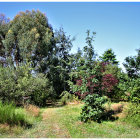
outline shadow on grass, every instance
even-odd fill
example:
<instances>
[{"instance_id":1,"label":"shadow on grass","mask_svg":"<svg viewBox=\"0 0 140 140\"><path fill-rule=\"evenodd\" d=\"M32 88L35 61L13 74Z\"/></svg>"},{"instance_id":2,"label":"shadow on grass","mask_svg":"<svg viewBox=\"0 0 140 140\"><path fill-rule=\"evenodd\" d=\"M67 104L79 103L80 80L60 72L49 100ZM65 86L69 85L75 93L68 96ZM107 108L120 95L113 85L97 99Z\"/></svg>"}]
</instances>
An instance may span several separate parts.
<instances>
[{"instance_id":1,"label":"shadow on grass","mask_svg":"<svg viewBox=\"0 0 140 140\"><path fill-rule=\"evenodd\" d=\"M117 118L119 117L112 116L116 114L115 111L111 110L108 111L106 111L103 115L101 119L101 121L112 121L112 122L119 119Z\"/></svg>"}]
</instances>

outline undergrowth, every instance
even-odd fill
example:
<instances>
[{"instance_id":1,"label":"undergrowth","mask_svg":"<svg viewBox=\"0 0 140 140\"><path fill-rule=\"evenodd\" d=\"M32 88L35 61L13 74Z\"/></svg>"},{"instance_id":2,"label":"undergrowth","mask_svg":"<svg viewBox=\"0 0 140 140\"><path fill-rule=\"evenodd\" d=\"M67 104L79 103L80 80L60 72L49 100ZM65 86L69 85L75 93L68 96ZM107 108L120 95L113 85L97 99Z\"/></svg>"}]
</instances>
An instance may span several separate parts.
<instances>
[{"instance_id":1,"label":"undergrowth","mask_svg":"<svg viewBox=\"0 0 140 140\"><path fill-rule=\"evenodd\" d=\"M124 121L132 124L140 128L140 105L135 103L130 103L128 107L125 111L126 117L122 120Z\"/></svg>"},{"instance_id":2,"label":"undergrowth","mask_svg":"<svg viewBox=\"0 0 140 140\"><path fill-rule=\"evenodd\" d=\"M31 125L31 123L27 118L23 111L18 111L16 110L16 106L12 103L2 103L0 100L0 123L3 124L7 124L11 126L17 125L21 126L30 127Z\"/></svg>"}]
</instances>

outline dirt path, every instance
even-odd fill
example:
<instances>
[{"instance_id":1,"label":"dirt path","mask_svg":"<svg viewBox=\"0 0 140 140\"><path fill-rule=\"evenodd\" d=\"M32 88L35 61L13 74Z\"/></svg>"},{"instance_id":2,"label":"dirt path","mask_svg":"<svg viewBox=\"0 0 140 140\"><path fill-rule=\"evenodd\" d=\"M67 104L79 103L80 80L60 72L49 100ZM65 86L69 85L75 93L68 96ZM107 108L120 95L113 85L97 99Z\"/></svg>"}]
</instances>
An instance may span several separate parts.
<instances>
[{"instance_id":1,"label":"dirt path","mask_svg":"<svg viewBox=\"0 0 140 140\"><path fill-rule=\"evenodd\" d=\"M48 122L50 125L50 122L52 122L50 127L53 131L53 132L56 136L58 138L69 138L70 136L66 128L61 124L60 125L59 118L59 114L57 113L57 109L55 108L50 108L46 109L42 115L43 117L43 121Z\"/></svg>"}]
</instances>

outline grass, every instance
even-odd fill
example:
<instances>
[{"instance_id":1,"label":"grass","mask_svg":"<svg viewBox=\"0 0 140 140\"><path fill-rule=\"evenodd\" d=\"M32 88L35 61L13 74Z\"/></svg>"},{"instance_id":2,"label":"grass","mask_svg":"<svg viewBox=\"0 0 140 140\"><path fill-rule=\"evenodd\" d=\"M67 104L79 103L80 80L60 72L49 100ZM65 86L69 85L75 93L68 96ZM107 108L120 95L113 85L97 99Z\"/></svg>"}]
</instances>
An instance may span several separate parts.
<instances>
[{"instance_id":1,"label":"grass","mask_svg":"<svg viewBox=\"0 0 140 140\"><path fill-rule=\"evenodd\" d=\"M40 115L40 108L34 105L29 104L29 105L24 106L24 107L26 111L27 112L32 115L32 116L37 117Z\"/></svg>"},{"instance_id":2,"label":"grass","mask_svg":"<svg viewBox=\"0 0 140 140\"><path fill-rule=\"evenodd\" d=\"M16 111L16 107L11 103L10 104L6 103L2 104L4 103L0 102L0 123L4 124L6 123L10 125L10 126L17 125L23 126L27 126L31 125L27 118L26 119L26 115L22 112L20 111Z\"/></svg>"},{"instance_id":3,"label":"grass","mask_svg":"<svg viewBox=\"0 0 140 140\"><path fill-rule=\"evenodd\" d=\"M127 109L124 110L124 111L126 115L125 119L123 120L126 122L128 122L135 126L139 127L140 129L140 105L139 104L131 103L130 103Z\"/></svg>"},{"instance_id":4,"label":"grass","mask_svg":"<svg viewBox=\"0 0 140 140\"><path fill-rule=\"evenodd\" d=\"M132 125L127 122L124 122L120 119L119 119L115 121L105 121L99 124L99 123L94 122L88 123L84 123L80 121L78 117L79 117L83 104L76 104L78 105L70 104L72 105L60 106L53 106L55 107L50 106L49 108L43 108L40 110L42 113L42 120L34 121L33 127L29 129L20 130L23 132L21 133L8 133L8 132L3 135L0 135L0 137L4 137L8 138L8 137L29 138L140 138L140 128L137 127Z\"/></svg>"}]
</instances>

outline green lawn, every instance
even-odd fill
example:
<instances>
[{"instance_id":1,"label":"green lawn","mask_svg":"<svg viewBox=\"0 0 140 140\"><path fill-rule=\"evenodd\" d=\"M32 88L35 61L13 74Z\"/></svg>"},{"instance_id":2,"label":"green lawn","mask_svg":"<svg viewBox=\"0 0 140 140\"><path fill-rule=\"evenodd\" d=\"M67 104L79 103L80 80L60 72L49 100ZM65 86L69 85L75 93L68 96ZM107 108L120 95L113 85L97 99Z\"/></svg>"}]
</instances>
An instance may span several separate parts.
<instances>
[{"instance_id":1,"label":"green lawn","mask_svg":"<svg viewBox=\"0 0 140 140\"><path fill-rule=\"evenodd\" d=\"M89 123L84 123L80 122L79 117L81 110L81 109L82 104L77 105L69 105L58 107L53 107L45 108L41 109L42 115L42 120L36 120L33 125L32 128L26 129L19 128L21 129L16 128L2 128L0 125L0 137L5 137L5 138L9 137L28 138L102 138L100 137L107 138L140 138L140 128L132 126L133 125L124 122L120 120L117 120L113 122L109 121L106 121L100 124L95 122ZM5 131L3 130L6 129Z\"/></svg>"}]
</instances>

